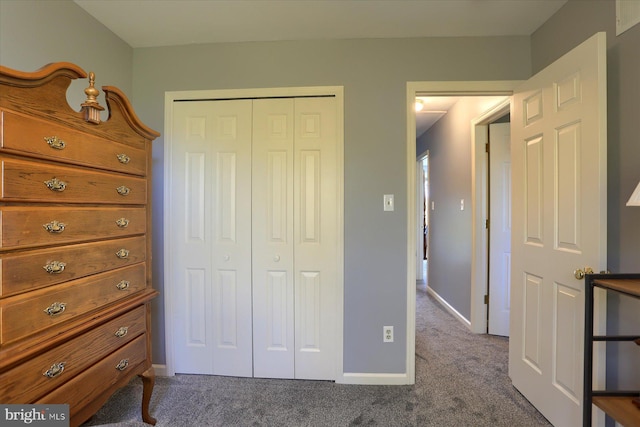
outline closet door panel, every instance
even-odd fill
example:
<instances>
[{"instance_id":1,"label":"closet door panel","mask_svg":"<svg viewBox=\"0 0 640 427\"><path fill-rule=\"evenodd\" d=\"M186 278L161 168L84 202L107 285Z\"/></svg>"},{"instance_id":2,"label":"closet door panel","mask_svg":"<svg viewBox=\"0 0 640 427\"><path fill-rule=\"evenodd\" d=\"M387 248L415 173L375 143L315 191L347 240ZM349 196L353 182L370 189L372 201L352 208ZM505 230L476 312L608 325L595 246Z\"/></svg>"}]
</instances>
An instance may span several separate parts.
<instances>
[{"instance_id":1,"label":"closet door panel","mask_svg":"<svg viewBox=\"0 0 640 427\"><path fill-rule=\"evenodd\" d=\"M228 101L174 102L172 170L170 188L172 200L182 200L182 204L172 211L173 223L171 227L175 246L171 256L172 274L169 280L175 280L174 291L176 321L174 325L176 372L244 376L252 376L251 307L251 199L250 167L251 163L251 101Z\"/></svg>"},{"instance_id":2,"label":"closet door panel","mask_svg":"<svg viewBox=\"0 0 640 427\"><path fill-rule=\"evenodd\" d=\"M205 114L198 111L203 106L190 103L174 103L173 132L172 180L169 184L173 200L181 200L182 209L173 209L171 231L175 247L171 254L172 274L168 279L175 283L174 294L176 320L173 333L176 338L175 345L175 370L179 373L198 373L209 374L213 373L213 361L209 354L212 344L212 337L208 328L209 312L208 302L212 300L211 289L211 263L204 254L211 239L210 233L205 226L209 212L205 206L205 196L209 189L206 163L211 155L206 139L207 124Z\"/></svg>"},{"instance_id":3,"label":"closet door panel","mask_svg":"<svg viewBox=\"0 0 640 427\"><path fill-rule=\"evenodd\" d=\"M289 341L287 312L286 308L287 296L289 289L286 272L274 271L269 271L267 275L265 294L266 294L265 308L266 316L266 337L264 337L267 349L271 351L286 351L291 344Z\"/></svg>"},{"instance_id":4,"label":"closet door panel","mask_svg":"<svg viewBox=\"0 0 640 427\"><path fill-rule=\"evenodd\" d=\"M252 210L253 248L253 293L254 377L294 378L294 344L293 273L293 136L293 99L260 99L254 101L252 178L253 182Z\"/></svg>"},{"instance_id":5,"label":"closet door panel","mask_svg":"<svg viewBox=\"0 0 640 427\"><path fill-rule=\"evenodd\" d=\"M299 294L297 300L300 305L300 316L296 325L298 332L300 352L316 352L320 351L321 309L320 303L321 303L320 272L302 272L298 279L298 285L295 287Z\"/></svg>"},{"instance_id":6,"label":"closet door panel","mask_svg":"<svg viewBox=\"0 0 640 427\"><path fill-rule=\"evenodd\" d=\"M299 185L299 213L300 223L299 221L300 241L303 244L316 244L320 243L321 193L321 171L320 162L322 154L320 150L305 150L299 152L299 176L300 180Z\"/></svg>"},{"instance_id":7,"label":"closet door panel","mask_svg":"<svg viewBox=\"0 0 640 427\"><path fill-rule=\"evenodd\" d=\"M295 336L296 344L295 367L295 378L306 379L335 379L336 294L337 274L337 213L336 196L337 192L336 171L336 102L334 97L318 98L296 98L295 103L295 120L296 124L294 178L294 229L295 251Z\"/></svg>"},{"instance_id":8,"label":"closet door panel","mask_svg":"<svg viewBox=\"0 0 640 427\"><path fill-rule=\"evenodd\" d=\"M229 101L209 101L213 124L213 147L215 163L211 165L214 171L212 184L215 196L211 198L214 228L212 260L213 267L214 323L214 373L218 375L252 376L251 276L251 100L233 100Z\"/></svg>"}]
</instances>

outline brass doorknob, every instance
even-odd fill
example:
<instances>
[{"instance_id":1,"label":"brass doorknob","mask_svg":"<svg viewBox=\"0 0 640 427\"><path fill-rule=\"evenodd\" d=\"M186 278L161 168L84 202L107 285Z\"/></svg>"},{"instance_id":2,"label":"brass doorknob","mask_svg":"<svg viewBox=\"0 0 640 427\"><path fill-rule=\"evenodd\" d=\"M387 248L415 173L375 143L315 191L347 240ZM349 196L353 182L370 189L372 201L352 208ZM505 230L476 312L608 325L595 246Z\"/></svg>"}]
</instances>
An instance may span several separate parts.
<instances>
[{"instance_id":1,"label":"brass doorknob","mask_svg":"<svg viewBox=\"0 0 640 427\"><path fill-rule=\"evenodd\" d=\"M584 270L579 268L579 269L574 270L574 277L579 280L585 279L584 278L587 273L588 274L593 274L594 272L592 268L590 267L585 267Z\"/></svg>"}]
</instances>

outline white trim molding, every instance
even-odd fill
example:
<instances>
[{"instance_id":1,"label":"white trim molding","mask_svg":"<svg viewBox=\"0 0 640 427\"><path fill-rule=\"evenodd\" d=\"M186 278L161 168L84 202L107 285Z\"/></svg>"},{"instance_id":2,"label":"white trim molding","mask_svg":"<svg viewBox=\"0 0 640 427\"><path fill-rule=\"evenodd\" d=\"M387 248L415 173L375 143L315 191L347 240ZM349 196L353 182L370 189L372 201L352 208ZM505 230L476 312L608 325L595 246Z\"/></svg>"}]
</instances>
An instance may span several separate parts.
<instances>
[{"instance_id":1,"label":"white trim molding","mask_svg":"<svg viewBox=\"0 0 640 427\"><path fill-rule=\"evenodd\" d=\"M471 322L460 313L444 299L437 293L432 289L428 287L427 292L430 294L451 314L458 320L468 328L471 329Z\"/></svg>"},{"instance_id":2,"label":"white trim molding","mask_svg":"<svg viewBox=\"0 0 640 427\"><path fill-rule=\"evenodd\" d=\"M336 383L346 384L369 385L405 385L410 384L408 376L406 373L400 373L396 374L390 373L344 373L341 379Z\"/></svg>"},{"instance_id":3,"label":"white trim molding","mask_svg":"<svg viewBox=\"0 0 640 427\"><path fill-rule=\"evenodd\" d=\"M165 364L154 364L151 366L155 369L154 370L156 376L175 376L175 372L173 375L168 375L167 370L167 365Z\"/></svg>"}]
</instances>

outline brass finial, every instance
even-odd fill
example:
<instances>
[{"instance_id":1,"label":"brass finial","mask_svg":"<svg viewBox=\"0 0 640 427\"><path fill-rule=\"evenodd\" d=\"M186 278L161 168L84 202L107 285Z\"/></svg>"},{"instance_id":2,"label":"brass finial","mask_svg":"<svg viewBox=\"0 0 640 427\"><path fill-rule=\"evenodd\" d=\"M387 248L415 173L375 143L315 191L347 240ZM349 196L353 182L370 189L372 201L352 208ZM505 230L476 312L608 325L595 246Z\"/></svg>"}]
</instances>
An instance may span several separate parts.
<instances>
[{"instance_id":1,"label":"brass finial","mask_svg":"<svg viewBox=\"0 0 640 427\"><path fill-rule=\"evenodd\" d=\"M84 90L87 98L81 105L85 113L85 120L92 123L96 124L100 124L100 111L103 111L105 109L99 103L96 98L99 94L99 90L95 88L95 73L90 71L89 76L89 87Z\"/></svg>"},{"instance_id":2,"label":"brass finial","mask_svg":"<svg viewBox=\"0 0 640 427\"><path fill-rule=\"evenodd\" d=\"M87 96L86 103L89 104L97 103L97 99L96 98L99 94L99 90L95 88L95 73L90 71L89 76L89 87L84 90L84 91Z\"/></svg>"}]
</instances>

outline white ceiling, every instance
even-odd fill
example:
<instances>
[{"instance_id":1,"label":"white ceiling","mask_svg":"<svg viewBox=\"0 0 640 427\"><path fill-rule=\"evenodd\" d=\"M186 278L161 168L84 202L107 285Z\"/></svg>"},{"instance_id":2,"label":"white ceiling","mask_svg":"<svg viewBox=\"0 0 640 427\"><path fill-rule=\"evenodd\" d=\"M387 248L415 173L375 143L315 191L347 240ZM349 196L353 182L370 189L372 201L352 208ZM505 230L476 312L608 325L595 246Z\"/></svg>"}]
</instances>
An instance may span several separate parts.
<instances>
[{"instance_id":1,"label":"white ceiling","mask_svg":"<svg viewBox=\"0 0 640 427\"><path fill-rule=\"evenodd\" d=\"M424 108L420 111L416 111L416 137L420 136L446 114L449 109L458 101L458 97L452 96L436 96L432 97L416 97L416 101L422 102Z\"/></svg>"},{"instance_id":2,"label":"white ceiling","mask_svg":"<svg viewBox=\"0 0 640 427\"><path fill-rule=\"evenodd\" d=\"M291 40L376 38L435 37L530 35L568 0L73 0L80 6L132 47L137 48L205 43ZM417 135L421 134L447 112L457 99L440 97L416 115Z\"/></svg>"},{"instance_id":3,"label":"white ceiling","mask_svg":"<svg viewBox=\"0 0 640 427\"><path fill-rule=\"evenodd\" d=\"M568 0L73 0L81 7L134 48L202 43L289 40L372 38L530 35Z\"/></svg>"}]
</instances>

